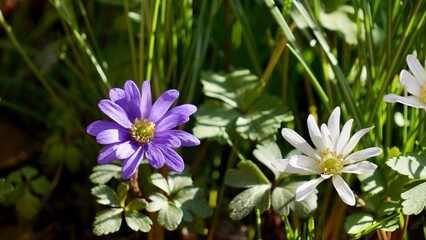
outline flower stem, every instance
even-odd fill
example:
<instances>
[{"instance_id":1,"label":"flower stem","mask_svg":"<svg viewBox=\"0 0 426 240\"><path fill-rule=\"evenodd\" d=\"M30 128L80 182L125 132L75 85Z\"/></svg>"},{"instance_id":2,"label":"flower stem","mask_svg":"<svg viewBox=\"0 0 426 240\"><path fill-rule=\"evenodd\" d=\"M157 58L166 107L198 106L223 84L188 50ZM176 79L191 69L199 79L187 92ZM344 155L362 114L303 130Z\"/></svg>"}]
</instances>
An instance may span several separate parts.
<instances>
[{"instance_id":1,"label":"flower stem","mask_svg":"<svg viewBox=\"0 0 426 240\"><path fill-rule=\"evenodd\" d=\"M131 178L129 184L130 187L136 196L137 198L141 198L143 195L141 191L140 190L138 182L138 170L137 168L135 173Z\"/></svg>"}]
</instances>

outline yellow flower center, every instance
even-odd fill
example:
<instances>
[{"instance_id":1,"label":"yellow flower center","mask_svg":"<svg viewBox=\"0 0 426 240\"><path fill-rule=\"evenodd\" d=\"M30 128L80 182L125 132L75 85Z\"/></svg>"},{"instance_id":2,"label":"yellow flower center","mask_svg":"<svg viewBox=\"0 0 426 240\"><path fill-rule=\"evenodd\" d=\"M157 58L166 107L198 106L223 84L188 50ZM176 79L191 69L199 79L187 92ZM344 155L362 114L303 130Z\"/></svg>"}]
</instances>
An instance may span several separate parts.
<instances>
[{"instance_id":1,"label":"yellow flower center","mask_svg":"<svg viewBox=\"0 0 426 240\"><path fill-rule=\"evenodd\" d=\"M131 133L134 140L142 144L144 144L150 141L154 135L155 131L155 124L152 122L150 122L146 119L135 119L135 121L131 126Z\"/></svg>"},{"instance_id":2,"label":"yellow flower center","mask_svg":"<svg viewBox=\"0 0 426 240\"><path fill-rule=\"evenodd\" d=\"M343 161L342 155L336 154L336 152L332 152L327 148L326 150L321 153L321 158L320 160L316 160L318 171L319 173L329 175L338 173L343 167Z\"/></svg>"},{"instance_id":3,"label":"yellow flower center","mask_svg":"<svg viewBox=\"0 0 426 240\"><path fill-rule=\"evenodd\" d=\"M421 94L421 98L425 104L426 102L426 85L425 83L422 87Z\"/></svg>"}]
</instances>

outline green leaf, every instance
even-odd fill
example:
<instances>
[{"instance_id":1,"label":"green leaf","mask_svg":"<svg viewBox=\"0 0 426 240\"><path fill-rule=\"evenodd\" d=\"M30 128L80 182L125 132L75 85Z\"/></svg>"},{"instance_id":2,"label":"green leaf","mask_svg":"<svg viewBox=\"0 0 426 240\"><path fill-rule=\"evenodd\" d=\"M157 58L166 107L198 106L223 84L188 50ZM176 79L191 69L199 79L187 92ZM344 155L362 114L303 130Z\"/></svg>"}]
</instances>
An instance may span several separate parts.
<instances>
[{"instance_id":1,"label":"green leaf","mask_svg":"<svg viewBox=\"0 0 426 240\"><path fill-rule=\"evenodd\" d=\"M98 198L97 202L100 204L105 205L107 205L113 207L118 207L120 206L120 202L117 195L114 190L109 187L110 186L102 185L98 185L100 186L96 186L91 189L91 194Z\"/></svg>"},{"instance_id":2,"label":"green leaf","mask_svg":"<svg viewBox=\"0 0 426 240\"><path fill-rule=\"evenodd\" d=\"M32 181L31 180L30 186L33 191L38 194L43 195L46 193L49 188L50 183L45 176L41 176L36 179Z\"/></svg>"},{"instance_id":3,"label":"green leaf","mask_svg":"<svg viewBox=\"0 0 426 240\"><path fill-rule=\"evenodd\" d=\"M98 236L116 232L119 230L122 222L122 215L123 209L121 208L113 208L111 209L106 209L101 211L97 213L93 226L93 233Z\"/></svg>"},{"instance_id":4,"label":"green leaf","mask_svg":"<svg viewBox=\"0 0 426 240\"><path fill-rule=\"evenodd\" d=\"M64 149L64 161L66 166L70 171L74 173L78 171L79 170L82 159L82 156L84 156L82 152L77 146L73 145L67 145Z\"/></svg>"},{"instance_id":5,"label":"green leaf","mask_svg":"<svg viewBox=\"0 0 426 240\"><path fill-rule=\"evenodd\" d=\"M137 198L133 200L126 206L126 209L130 210L134 210L138 211L144 209L148 204L148 203L145 199L141 198Z\"/></svg>"},{"instance_id":6,"label":"green leaf","mask_svg":"<svg viewBox=\"0 0 426 240\"><path fill-rule=\"evenodd\" d=\"M23 195L20 197L16 203L16 208L20 216L24 218L25 219L30 220L34 219L40 210L41 206L41 203L39 198L35 196L29 191L27 190L28 191L24 191Z\"/></svg>"},{"instance_id":7,"label":"green leaf","mask_svg":"<svg viewBox=\"0 0 426 240\"><path fill-rule=\"evenodd\" d=\"M121 203L123 203L119 205L122 207L127 197L128 192L129 188L129 185L123 182L121 182L117 188L117 200Z\"/></svg>"},{"instance_id":8,"label":"green leaf","mask_svg":"<svg viewBox=\"0 0 426 240\"><path fill-rule=\"evenodd\" d=\"M253 152L253 154L258 160L272 171L275 177L275 179L277 179L281 173L271 164L272 160L282 159L282 155L280 150L278 146L275 142L269 142L262 144L258 144Z\"/></svg>"},{"instance_id":9,"label":"green leaf","mask_svg":"<svg viewBox=\"0 0 426 240\"><path fill-rule=\"evenodd\" d=\"M248 70L238 70L229 74L223 75L212 72L203 72L201 75L201 81L203 85L203 91L206 96L221 100L233 108L239 108L244 112L252 105L253 101L259 97L263 88L262 83L259 79Z\"/></svg>"},{"instance_id":10,"label":"green leaf","mask_svg":"<svg viewBox=\"0 0 426 240\"><path fill-rule=\"evenodd\" d=\"M173 197L173 200L178 202L182 204L192 199L202 196L203 193L201 189L197 187L188 186L179 190L177 194Z\"/></svg>"},{"instance_id":11,"label":"green leaf","mask_svg":"<svg viewBox=\"0 0 426 240\"><path fill-rule=\"evenodd\" d=\"M250 112L244 115L242 115L236 120L237 132L245 139L249 139L255 141L257 140L261 142L267 140L275 141L277 132L283 122L293 121L293 116L285 111L285 108L283 107L279 98L266 93L260 98L256 102L251 109L250 107Z\"/></svg>"},{"instance_id":12,"label":"green leaf","mask_svg":"<svg viewBox=\"0 0 426 240\"><path fill-rule=\"evenodd\" d=\"M237 165L238 169L230 169L226 172L225 179L225 183L229 186L237 188L247 188L259 185L265 185L263 184L269 185L271 184L267 178L258 167L256 164L251 161L247 160L241 162Z\"/></svg>"},{"instance_id":13,"label":"green leaf","mask_svg":"<svg viewBox=\"0 0 426 240\"><path fill-rule=\"evenodd\" d=\"M348 234L356 234L366 229L371 226L374 222L374 218L371 214L367 213L357 213L351 215L347 217L344 225L346 230Z\"/></svg>"},{"instance_id":14,"label":"green leaf","mask_svg":"<svg viewBox=\"0 0 426 240\"><path fill-rule=\"evenodd\" d=\"M255 185L257 186L245 190L232 199L229 205L231 211L230 215L231 219L236 220L240 220L249 214L252 210L257 209L262 213L270 207L270 185Z\"/></svg>"},{"instance_id":15,"label":"green leaf","mask_svg":"<svg viewBox=\"0 0 426 240\"><path fill-rule=\"evenodd\" d=\"M105 184L110 181L113 177L118 177L118 179L121 175L121 167L113 164L106 164L104 165L98 165L93 168L93 172L89 177L92 182L96 184Z\"/></svg>"},{"instance_id":16,"label":"green leaf","mask_svg":"<svg viewBox=\"0 0 426 240\"><path fill-rule=\"evenodd\" d=\"M1 203L4 199L4 196L13 191L14 190L12 184L6 181L6 179L2 178L0 178L0 201Z\"/></svg>"},{"instance_id":17,"label":"green leaf","mask_svg":"<svg viewBox=\"0 0 426 240\"><path fill-rule=\"evenodd\" d=\"M354 21L355 17L355 11L353 6L343 5L339 7L335 11L328 13L321 11L319 15L319 19L322 25L326 28L330 30L336 31L342 34L345 41L349 44L358 44L358 30L356 22Z\"/></svg>"},{"instance_id":18,"label":"green leaf","mask_svg":"<svg viewBox=\"0 0 426 240\"><path fill-rule=\"evenodd\" d=\"M307 181L300 181L298 182L290 182L283 186L278 186L273 190L272 195L272 210L282 216L287 216L292 209L298 216L302 217L306 217L310 215L317 207L317 189L302 201L295 201L295 195L297 188Z\"/></svg>"},{"instance_id":19,"label":"green leaf","mask_svg":"<svg viewBox=\"0 0 426 240\"><path fill-rule=\"evenodd\" d=\"M394 170L403 175L407 175L410 179L419 178L426 178L426 156L422 155L420 156L414 153L410 153L407 157L403 156L391 158L385 163Z\"/></svg>"},{"instance_id":20,"label":"green leaf","mask_svg":"<svg viewBox=\"0 0 426 240\"><path fill-rule=\"evenodd\" d=\"M193 186L193 182L191 176L187 175L183 174L185 173L179 173L173 172L169 174L168 179L168 184L170 189L170 193L171 195L179 191L184 188L191 187Z\"/></svg>"},{"instance_id":21,"label":"green leaf","mask_svg":"<svg viewBox=\"0 0 426 240\"><path fill-rule=\"evenodd\" d=\"M147 216L135 210L130 210L125 212L125 220L127 224L132 230L136 231L149 232L151 228L152 222L152 220Z\"/></svg>"},{"instance_id":22,"label":"green leaf","mask_svg":"<svg viewBox=\"0 0 426 240\"><path fill-rule=\"evenodd\" d=\"M413 183L406 186L409 189L403 192L402 191L401 198L405 200L402 203L403 208L402 209L405 215L412 215L412 214L416 215L423 211L426 207L426 181L417 181Z\"/></svg>"},{"instance_id":23,"label":"green leaf","mask_svg":"<svg viewBox=\"0 0 426 240\"><path fill-rule=\"evenodd\" d=\"M25 166L21 168L20 171L24 177L28 180L34 177L38 174L38 170L32 167Z\"/></svg>"},{"instance_id":24,"label":"green leaf","mask_svg":"<svg viewBox=\"0 0 426 240\"><path fill-rule=\"evenodd\" d=\"M159 173L155 173L151 175L151 178L152 184L159 188L168 194L170 194L169 184L168 183L166 179Z\"/></svg>"},{"instance_id":25,"label":"green leaf","mask_svg":"<svg viewBox=\"0 0 426 240\"><path fill-rule=\"evenodd\" d=\"M183 214L182 210L176 206L175 205L174 203L170 202L169 201L167 205L166 205L159 211L157 219L160 224L170 231L175 230L179 225L182 220Z\"/></svg>"},{"instance_id":26,"label":"green leaf","mask_svg":"<svg viewBox=\"0 0 426 240\"><path fill-rule=\"evenodd\" d=\"M196 215L200 217L204 218L208 217L212 215L213 211L209 206L206 200L202 199L192 199L188 201L187 201L183 204L182 209L185 208L189 210Z\"/></svg>"},{"instance_id":27,"label":"green leaf","mask_svg":"<svg viewBox=\"0 0 426 240\"><path fill-rule=\"evenodd\" d=\"M168 201L167 197L160 193L155 193L151 195L150 195L149 199L152 201L147 205L146 209L150 212L154 212L158 211L167 206L168 202Z\"/></svg>"},{"instance_id":28,"label":"green leaf","mask_svg":"<svg viewBox=\"0 0 426 240\"><path fill-rule=\"evenodd\" d=\"M371 173L365 174L361 174L357 175L358 178L361 183L361 186L364 192L367 192L371 194L377 194L385 190L386 184L383 174L380 168L377 169Z\"/></svg>"},{"instance_id":29,"label":"green leaf","mask_svg":"<svg viewBox=\"0 0 426 240\"><path fill-rule=\"evenodd\" d=\"M195 116L197 121L193 130L194 135L198 138L202 139L209 138L220 138L223 134L225 132L232 136L232 132L235 132L235 120L241 115L238 111L234 109L224 108L221 105L217 106L212 106L208 104L204 103L199 107Z\"/></svg>"}]
</instances>

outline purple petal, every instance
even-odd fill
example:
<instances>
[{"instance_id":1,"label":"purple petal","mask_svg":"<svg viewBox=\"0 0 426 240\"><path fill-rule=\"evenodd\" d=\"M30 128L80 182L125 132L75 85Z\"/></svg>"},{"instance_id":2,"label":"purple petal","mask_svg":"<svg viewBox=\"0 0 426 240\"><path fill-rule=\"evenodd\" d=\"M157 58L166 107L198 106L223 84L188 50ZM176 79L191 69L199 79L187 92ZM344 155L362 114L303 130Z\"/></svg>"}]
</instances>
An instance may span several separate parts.
<instances>
[{"instance_id":1,"label":"purple petal","mask_svg":"<svg viewBox=\"0 0 426 240\"><path fill-rule=\"evenodd\" d=\"M174 114L185 115L189 116L193 114L197 111L197 107L191 104L182 104L184 105L180 105L173 108L168 111L167 111L166 115L170 114Z\"/></svg>"},{"instance_id":2,"label":"purple petal","mask_svg":"<svg viewBox=\"0 0 426 240\"><path fill-rule=\"evenodd\" d=\"M109 121L99 120L90 124L86 129L87 133L93 136L97 136L100 132L110 129L119 129L124 131L124 128L115 122Z\"/></svg>"},{"instance_id":3,"label":"purple petal","mask_svg":"<svg viewBox=\"0 0 426 240\"><path fill-rule=\"evenodd\" d=\"M134 152L138 150L139 146L131 141L125 141L127 142L120 143L117 148L116 151L116 155L117 159L125 159L131 156Z\"/></svg>"},{"instance_id":4,"label":"purple petal","mask_svg":"<svg viewBox=\"0 0 426 240\"><path fill-rule=\"evenodd\" d=\"M110 145L107 145L99 154L97 158L97 160L99 164L107 164L117 159L116 156L116 150L118 146L118 144L114 144Z\"/></svg>"},{"instance_id":5,"label":"purple petal","mask_svg":"<svg viewBox=\"0 0 426 240\"><path fill-rule=\"evenodd\" d=\"M168 133L168 130L167 132L163 132L155 135L151 140L154 143L160 145L164 145L171 148L177 148L181 146L182 146L181 142L178 137L175 136Z\"/></svg>"},{"instance_id":6,"label":"purple petal","mask_svg":"<svg viewBox=\"0 0 426 240\"><path fill-rule=\"evenodd\" d=\"M169 148L162 148L162 151L166 160L165 163L171 170L178 172L182 172L184 169L184 162L180 155L178 154L173 150Z\"/></svg>"},{"instance_id":7,"label":"purple petal","mask_svg":"<svg viewBox=\"0 0 426 240\"><path fill-rule=\"evenodd\" d=\"M125 83L124 88L126 99L126 103L128 107L128 113L129 117L133 120L137 118L141 118L141 107L140 109L141 103L141 95L139 90L137 86L133 81L129 80Z\"/></svg>"},{"instance_id":8,"label":"purple petal","mask_svg":"<svg viewBox=\"0 0 426 240\"><path fill-rule=\"evenodd\" d=\"M184 115L169 115L161 120L160 122L156 123L156 128L154 129L159 132L171 129L183 124L189 121L189 117Z\"/></svg>"},{"instance_id":9,"label":"purple petal","mask_svg":"<svg viewBox=\"0 0 426 240\"><path fill-rule=\"evenodd\" d=\"M168 130L167 132L172 135L176 136L180 141L181 142L181 146L187 146L185 147L192 146L196 146L200 144L200 140L191 134L181 130Z\"/></svg>"},{"instance_id":10,"label":"purple petal","mask_svg":"<svg viewBox=\"0 0 426 240\"><path fill-rule=\"evenodd\" d=\"M111 88L109 92L109 96L111 100L111 101L115 102L121 99L124 99L125 98L125 94L123 89L117 88L112 88L112 90Z\"/></svg>"},{"instance_id":11,"label":"purple petal","mask_svg":"<svg viewBox=\"0 0 426 240\"><path fill-rule=\"evenodd\" d=\"M179 96L179 92L176 90L172 89L165 92L157 99L153 105L149 116L148 119L153 122L156 122L163 117L163 116L171 106L177 98Z\"/></svg>"},{"instance_id":12,"label":"purple petal","mask_svg":"<svg viewBox=\"0 0 426 240\"><path fill-rule=\"evenodd\" d=\"M139 166L144 156L144 152L143 148L139 148L135 153L128 158L123 161L122 172L122 177L125 181L126 180L130 178L135 174L136 170Z\"/></svg>"},{"instance_id":13,"label":"purple petal","mask_svg":"<svg viewBox=\"0 0 426 240\"><path fill-rule=\"evenodd\" d=\"M146 153L146 157L151 166L158 169L159 168L163 166L165 161L163 154L157 145L158 144L152 143L151 142L148 146Z\"/></svg>"},{"instance_id":14,"label":"purple petal","mask_svg":"<svg viewBox=\"0 0 426 240\"><path fill-rule=\"evenodd\" d=\"M150 81L149 80L145 80L142 85L141 101L140 108L141 114L141 118L148 118L148 116L151 110L152 104L152 99L151 92Z\"/></svg>"},{"instance_id":15,"label":"purple petal","mask_svg":"<svg viewBox=\"0 0 426 240\"><path fill-rule=\"evenodd\" d=\"M121 142L128 140L129 140L129 133L118 129L110 129L100 132L96 137L96 141L100 144L109 144Z\"/></svg>"},{"instance_id":16,"label":"purple petal","mask_svg":"<svg viewBox=\"0 0 426 240\"><path fill-rule=\"evenodd\" d=\"M101 100L98 105L101 111L107 115L109 117L122 126L126 128L130 128L131 124L132 124L128 117L126 112L119 105L115 103L110 100Z\"/></svg>"}]
</instances>

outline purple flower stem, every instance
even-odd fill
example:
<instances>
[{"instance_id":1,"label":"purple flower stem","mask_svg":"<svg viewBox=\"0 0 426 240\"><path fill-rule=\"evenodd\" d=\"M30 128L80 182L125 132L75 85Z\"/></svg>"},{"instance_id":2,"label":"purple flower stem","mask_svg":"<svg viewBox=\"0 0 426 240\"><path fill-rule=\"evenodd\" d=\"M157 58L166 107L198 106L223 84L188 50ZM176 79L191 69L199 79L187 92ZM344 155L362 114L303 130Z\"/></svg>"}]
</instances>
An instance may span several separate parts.
<instances>
[{"instance_id":1,"label":"purple flower stem","mask_svg":"<svg viewBox=\"0 0 426 240\"><path fill-rule=\"evenodd\" d=\"M136 169L136 171L134 175L130 178L130 180L129 184L131 189L136 196L138 198L142 198L143 195L141 191L140 190L138 182L138 169Z\"/></svg>"}]
</instances>

